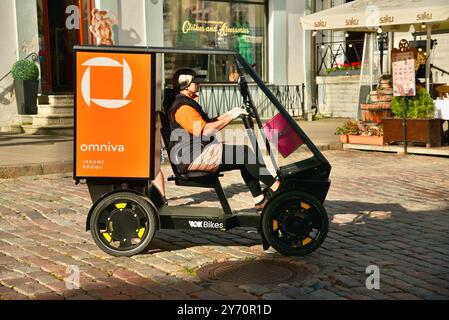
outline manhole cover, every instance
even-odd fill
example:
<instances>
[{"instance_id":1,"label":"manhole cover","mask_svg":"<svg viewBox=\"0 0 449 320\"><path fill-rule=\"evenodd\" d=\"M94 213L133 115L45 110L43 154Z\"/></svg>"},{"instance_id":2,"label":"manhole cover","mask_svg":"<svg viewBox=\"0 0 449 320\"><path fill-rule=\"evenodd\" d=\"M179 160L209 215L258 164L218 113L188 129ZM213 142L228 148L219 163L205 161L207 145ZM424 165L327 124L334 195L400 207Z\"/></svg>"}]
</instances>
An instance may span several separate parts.
<instances>
[{"instance_id":1,"label":"manhole cover","mask_svg":"<svg viewBox=\"0 0 449 320\"><path fill-rule=\"evenodd\" d=\"M310 273L309 269L304 266L298 266L284 262L280 262L263 260L256 260L252 261L230 261L208 265L197 270L197 274L201 280L223 281L238 284L270 284L292 282L303 282Z\"/></svg>"}]
</instances>

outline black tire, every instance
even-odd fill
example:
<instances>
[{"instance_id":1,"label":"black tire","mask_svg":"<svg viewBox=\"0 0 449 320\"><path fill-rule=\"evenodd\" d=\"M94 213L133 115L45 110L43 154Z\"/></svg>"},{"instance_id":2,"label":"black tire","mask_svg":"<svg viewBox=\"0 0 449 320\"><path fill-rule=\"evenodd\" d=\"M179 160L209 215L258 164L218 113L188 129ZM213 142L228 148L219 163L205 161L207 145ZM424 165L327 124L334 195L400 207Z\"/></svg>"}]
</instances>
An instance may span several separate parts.
<instances>
[{"instance_id":1,"label":"black tire","mask_svg":"<svg viewBox=\"0 0 449 320\"><path fill-rule=\"evenodd\" d=\"M313 252L319 248L327 236L329 223L328 216L323 204L313 196L301 191L294 190L292 191L287 191L278 195L270 201L264 211L262 219L262 230L267 241L275 250L284 255L289 256L304 256Z\"/></svg>"},{"instance_id":2,"label":"black tire","mask_svg":"<svg viewBox=\"0 0 449 320\"><path fill-rule=\"evenodd\" d=\"M105 252L113 256L131 256L136 255L144 251L149 245L153 238L156 228L156 211L147 201L144 197L128 192L119 192L106 197L99 202L94 209L90 221L90 228L92 236L97 246Z\"/></svg>"}]
</instances>

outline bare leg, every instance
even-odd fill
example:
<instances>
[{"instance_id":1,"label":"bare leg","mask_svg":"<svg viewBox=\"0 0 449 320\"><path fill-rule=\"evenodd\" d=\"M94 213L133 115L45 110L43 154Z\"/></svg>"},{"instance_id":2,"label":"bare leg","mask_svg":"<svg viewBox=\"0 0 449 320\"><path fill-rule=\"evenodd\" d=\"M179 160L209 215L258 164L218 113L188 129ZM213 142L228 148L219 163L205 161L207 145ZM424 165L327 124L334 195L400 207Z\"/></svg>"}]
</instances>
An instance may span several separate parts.
<instances>
[{"instance_id":1,"label":"bare leg","mask_svg":"<svg viewBox=\"0 0 449 320\"><path fill-rule=\"evenodd\" d=\"M154 181L154 184L156 187L160 192L163 197L165 197L166 196L165 191L165 185L164 176L162 172L163 171L159 171L159 172Z\"/></svg>"},{"instance_id":2,"label":"bare leg","mask_svg":"<svg viewBox=\"0 0 449 320\"><path fill-rule=\"evenodd\" d=\"M281 184L279 180L275 180L277 181L271 186L271 190L274 192L276 192L279 188Z\"/></svg>"}]
</instances>

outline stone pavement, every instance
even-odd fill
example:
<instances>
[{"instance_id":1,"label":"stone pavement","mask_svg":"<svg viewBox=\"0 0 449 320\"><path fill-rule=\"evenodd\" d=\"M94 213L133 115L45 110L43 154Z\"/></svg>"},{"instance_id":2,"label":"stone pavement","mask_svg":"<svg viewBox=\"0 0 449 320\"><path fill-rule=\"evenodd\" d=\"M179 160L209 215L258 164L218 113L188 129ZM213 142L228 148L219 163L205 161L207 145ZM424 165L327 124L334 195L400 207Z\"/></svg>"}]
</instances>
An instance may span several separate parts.
<instances>
[{"instance_id":1,"label":"stone pavement","mask_svg":"<svg viewBox=\"0 0 449 320\"><path fill-rule=\"evenodd\" d=\"M332 185L326 205L331 221L328 238L319 250L304 258L288 258L272 252L263 252L258 235L247 229L236 229L225 232L164 231L157 233L148 252L131 258L117 258L109 256L96 247L89 233L85 233L85 218L91 204L86 185L75 186L70 174L35 176L0 181L0 299L449 299L449 159L369 153L354 151L324 151L333 166ZM307 268L310 273L306 280L266 284L240 284L200 279L197 275L197 269L216 262L236 260L251 263L265 259L285 262L296 268ZM201 206L218 206L214 193L200 189L188 190L167 183L170 204ZM227 173L222 181L234 209L250 208L252 200L237 172ZM78 266L80 271L80 289L68 290L65 284L68 266ZM368 290L365 284L368 276L366 268L373 265L380 269L380 290ZM170 174L169 166L164 166L165 176Z\"/></svg>"}]
</instances>

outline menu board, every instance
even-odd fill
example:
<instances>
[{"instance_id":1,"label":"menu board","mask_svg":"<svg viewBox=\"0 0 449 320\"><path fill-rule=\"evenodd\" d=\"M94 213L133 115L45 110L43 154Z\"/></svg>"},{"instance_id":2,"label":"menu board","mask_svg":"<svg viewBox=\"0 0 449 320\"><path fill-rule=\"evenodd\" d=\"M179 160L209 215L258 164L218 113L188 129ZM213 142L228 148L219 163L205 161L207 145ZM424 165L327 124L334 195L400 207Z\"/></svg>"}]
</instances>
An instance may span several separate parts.
<instances>
[{"instance_id":1,"label":"menu board","mask_svg":"<svg viewBox=\"0 0 449 320\"><path fill-rule=\"evenodd\" d=\"M392 62L393 84L393 92L394 96L416 96L416 70L415 68L417 52L414 48L408 48L408 42L404 44L402 39L400 49L394 49L392 53Z\"/></svg>"}]
</instances>

